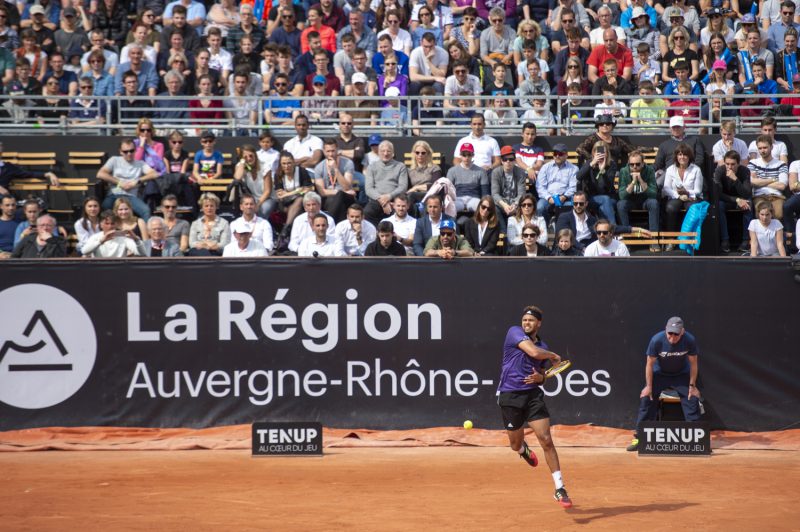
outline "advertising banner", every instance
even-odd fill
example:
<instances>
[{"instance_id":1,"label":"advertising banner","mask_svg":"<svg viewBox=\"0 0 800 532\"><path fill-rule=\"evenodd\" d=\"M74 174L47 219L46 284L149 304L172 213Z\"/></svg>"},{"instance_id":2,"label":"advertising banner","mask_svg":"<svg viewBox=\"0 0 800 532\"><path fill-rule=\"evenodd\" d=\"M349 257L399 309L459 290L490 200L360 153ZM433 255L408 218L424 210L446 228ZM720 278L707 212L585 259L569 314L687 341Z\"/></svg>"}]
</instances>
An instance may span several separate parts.
<instances>
[{"instance_id":1,"label":"advertising banner","mask_svg":"<svg viewBox=\"0 0 800 532\"><path fill-rule=\"evenodd\" d=\"M204 427L265 421L315 421L330 427L389 429L460 425L468 418L479 428L502 428L496 397L503 342L509 327L519 324L524 305L537 304L544 312L541 336L553 350L574 363L568 371L548 380L545 391L553 423L632 427L644 378L645 352L650 336L663 329L668 317L680 314L700 345L700 383L711 427L735 430L775 430L791 425L798 407L798 363L792 343L798 321L798 287L785 264L774 261L719 261L699 259L581 259L358 260L169 260L18 262L5 261L0 268L0 430L47 426ZM759 278L759 287L741 298L743 280Z\"/></svg>"}]
</instances>

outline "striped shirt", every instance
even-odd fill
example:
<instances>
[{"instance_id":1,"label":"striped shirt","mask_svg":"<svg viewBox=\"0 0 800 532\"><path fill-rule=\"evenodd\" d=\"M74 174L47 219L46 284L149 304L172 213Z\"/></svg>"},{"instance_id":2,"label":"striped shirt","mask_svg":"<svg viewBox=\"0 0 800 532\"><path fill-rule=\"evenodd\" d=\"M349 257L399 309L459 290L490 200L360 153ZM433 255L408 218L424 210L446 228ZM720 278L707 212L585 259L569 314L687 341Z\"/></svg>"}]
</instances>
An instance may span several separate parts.
<instances>
[{"instance_id":1,"label":"striped shirt","mask_svg":"<svg viewBox=\"0 0 800 532\"><path fill-rule=\"evenodd\" d=\"M751 176L763 179L776 179L788 186L788 167L786 163L778 159L773 158L767 163L760 157L749 161L748 168L751 172ZM763 187L754 187L753 197L772 195L777 196L783 196L783 192L767 186Z\"/></svg>"}]
</instances>

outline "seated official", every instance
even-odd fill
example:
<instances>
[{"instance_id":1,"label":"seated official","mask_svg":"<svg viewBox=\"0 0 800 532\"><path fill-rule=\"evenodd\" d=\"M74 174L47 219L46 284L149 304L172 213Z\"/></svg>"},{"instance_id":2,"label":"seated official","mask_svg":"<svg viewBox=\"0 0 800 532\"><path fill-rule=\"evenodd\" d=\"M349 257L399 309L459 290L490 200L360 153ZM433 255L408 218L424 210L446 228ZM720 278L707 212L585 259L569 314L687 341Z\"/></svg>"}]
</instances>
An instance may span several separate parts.
<instances>
[{"instance_id":1,"label":"seated official","mask_svg":"<svg viewBox=\"0 0 800 532\"><path fill-rule=\"evenodd\" d=\"M399 242L395 238L394 227L391 222L385 220L379 223L377 230L377 238L367 246L364 255L367 256L407 256L406 248Z\"/></svg>"},{"instance_id":2,"label":"seated official","mask_svg":"<svg viewBox=\"0 0 800 532\"><path fill-rule=\"evenodd\" d=\"M466 257L473 256L475 252L465 238L457 235L455 221L451 219L443 219L439 226L439 235L431 238L427 243L424 250L424 257L439 257L448 260L457 257Z\"/></svg>"}]
</instances>

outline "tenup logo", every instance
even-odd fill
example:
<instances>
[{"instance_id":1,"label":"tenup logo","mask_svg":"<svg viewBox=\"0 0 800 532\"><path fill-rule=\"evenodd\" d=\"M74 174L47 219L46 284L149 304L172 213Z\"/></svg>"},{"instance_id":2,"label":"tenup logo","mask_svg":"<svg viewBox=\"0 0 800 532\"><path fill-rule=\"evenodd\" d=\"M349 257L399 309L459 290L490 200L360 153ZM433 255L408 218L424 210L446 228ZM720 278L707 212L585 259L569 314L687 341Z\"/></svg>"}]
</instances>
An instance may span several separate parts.
<instances>
[{"instance_id":1,"label":"tenup logo","mask_svg":"<svg viewBox=\"0 0 800 532\"><path fill-rule=\"evenodd\" d=\"M0 291L0 305L8 311L0 322L0 401L12 406L29 409L45 408L61 403L77 392L89 377L95 362L97 345L94 327L88 314L79 302L67 293L50 286L38 284L22 284Z\"/></svg>"}]
</instances>

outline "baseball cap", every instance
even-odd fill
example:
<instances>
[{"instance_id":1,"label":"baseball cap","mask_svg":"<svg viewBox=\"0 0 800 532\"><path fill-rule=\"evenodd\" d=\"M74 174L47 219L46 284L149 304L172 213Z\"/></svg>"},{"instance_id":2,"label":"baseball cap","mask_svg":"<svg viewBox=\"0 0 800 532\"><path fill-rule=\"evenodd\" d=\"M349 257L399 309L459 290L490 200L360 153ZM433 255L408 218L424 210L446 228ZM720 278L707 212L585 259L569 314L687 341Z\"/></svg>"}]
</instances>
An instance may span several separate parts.
<instances>
[{"instance_id":1,"label":"baseball cap","mask_svg":"<svg viewBox=\"0 0 800 532\"><path fill-rule=\"evenodd\" d=\"M756 21L755 16L751 13L747 13L742 16L741 21L742 24L755 23L756 23Z\"/></svg>"},{"instance_id":2,"label":"baseball cap","mask_svg":"<svg viewBox=\"0 0 800 532\"><path fill-rule=\"evenodd\" d=\"M459 152L464 152L475 153L475 151L474 146L470 143L463 143L460 148Z\"/></svg>"},{"instance_id":3,"label":"baseball cap","mask_svg":"<svg viewBox=\"0 0 800 532\"><path fill-rule=\"evenodd\" d=\"M77 16L77 10L73 7L70 6L66 8L62 12L64 17L70 16L74 17Z\"/></svg>"},{"instance_id":4,"label":"baseball cap","mask_svg":"<svg viewBox=\"0 0 800 532\"><path fill-rule=\"evenodd\" d=\"M683 117L681 116L674 116L670 118L669 126L670 128L675 127L685 127L685 122Z\"/></svg>"},{"instance_id":5,"label":"baseball cap","mask_svg":"<svg viewBox=\"0 0 800 532\"><path fill-rule=\"evenodd\" d=\"M381 135L377 134L371 134L368 139L368 142L369 146L378 145L382 142L382 138Z\"/></svg>"},{"instance_id":6,"label":"baseball cap","mask_svg":"<svg viewBox=\"0 0 800 532\"><path fill-rule=\"evenodd\" d=\"M612 124L614 123L614 119L612 115L608 114L601 114L595 118L595 125L606 124Z\"/></svg>"},{"instance_id":7,"label":"baseball cap","mask_svg":"<svg viewBox=\"0 0 800 532\"><path fill-rule=\"evenodd\" d=\"M750 83L743 85L743 93L746 94L754 94L757 92L757 88L754 84Z\"/></svg>"},{"instance_id":8,"label":"baseball cap","mask_svg":"<svg viewBox=\"0 0 800 532\"><path fill-rule=\"evenodd\" d=\"M206 139L212 139L212 140L216 138L213 132L206 130L201 134L200 138L201 140Z\"/></svg>"},{"instance_id":9,"label":"baseball cap","mask_svg":"<svg viewBox=\"0 0 800 532\"><path fill-rule=\"evenodd\" d=\"M647 16L647 14L643 8L639 6L637 6L633 8L632 12L631 19L635 19L640 17L643 16Z\"/></svg>"},{"instance_id":10,"label":"baseball cap","mask_svg":"<svg viewBox=\"0 0 800 532\"><path fill-rule=\"evenodd\" d=\"M384 93L384 96L389 97L396 97L400 96L400 91L398 87L393 86L387 88Z\"/></svg>"},{"instance_id":11,"label":"baseball cap","mask_svg":"<svg viewBox=\"0 0 800 532\"><path fill-rule=\"evenodd\" d=\"M39 14L43 15L45 14L45 10L41 5L37 4L36 4L29 9L29 14L32 15Z\"/></svg>"},{"instance_id":12,"label":"baseball cap","mask_svg":"<svg viewBox=\"0 0 800 532\"><path fill-rule=\"evenodd\" d=\"M455 221L451 219L443 219L440 223L439 229L442 230L451 230L455 231L456 227L455 225Z\"/></svg>"},{"instance_id":13,"label":"baseball cap","mask_svg":"<svg viewBox=\"0 0 800 532\"><path fill-rule=\"evenodd\" d=\"M680 8L674 7L669 11L669 15L668 18L682 18L685 16L684 15Z\"/></svg>"},{"instance_id":14,"label":"baseball cap","mask_svg":"<svg viewBox=\"0 0 800 532\"><path fill-rule=\"evenodd\" d=\"M560 143L558 143L553 146L553 151L556 152L560 152L564 153L568 152L568 148L566 144Z\"/></svg>"},{"instance_id":15,"label":"baseball cap","mask_svg":"<svg viewBox=\"0 0 800 532\"><path fill-rule=\"evenodd\" d=\"M707 10L705 14L707 17L713 15L722 15L722 10L718 7L714 7L708 10Z\"/></svg>"},{"instance_id":16,"label":"baseball cap","mask_svg":"<svg viewBox=\"0 0 800 532\"><path fill-rule=\"evenodd\" d=\"M681 317L675 316L670 318L667 322L666 327L666 332L673 333L681 333L684 329L684 323Z\"/></svg>"},{"instance_id":17,"label":"baseball cap","mask_svg":"<svg viewBox=\"0 0 800 532\"><path fill-rule=\"evenodd\" d=\"M235 221L231 223L231 230L233 233L237 233L241 234L246 233L253 233L253 225L247 222L242 218L240 218L235 220Z\"/></svg>"},{"instance_id":18,"label":"baseball cap","mask_svg":"<svg viewBox=\"0 0 800 532\"><path fill-rule=\"evenodd\" d=\"M357 72L353 74L351 79L352 83L367 83L368 79L365 73L359 72Z\"/></svg>"},{"instance_id":19,"label":"baseball cap","mask_svg":"<svg viewBox=\"0 0 800 532\"><path fill-rule=\"evenodd\" d=\"M505 156L514 155L515 155L513 148L514 147L508 146L503 146L501 149L501 157Z\"/></svg>"},{"instance_id":20,"label":"baseball cap","mask_svg":"<svg viewBox=\"0 0 800 532\"><path fill-rule=\"evenodd\" d=\"M320 83L322 84L326 84L326 79L325 77L320 75L315 75L312 81L312 84L316 84Z\"/></svg>"},{"instance_id":21,"label":"baseball cap","mask_svg":"<svg viewBox=\"0 0 800 532\"><path fill-rule=\"evenodd\" d=\"M712 66L712 70L723 69L721 70L726 70L727 68L727 64L725 60L721 59L716 59L718 60L715 60Z\"/></svg>"}]
</instances>

